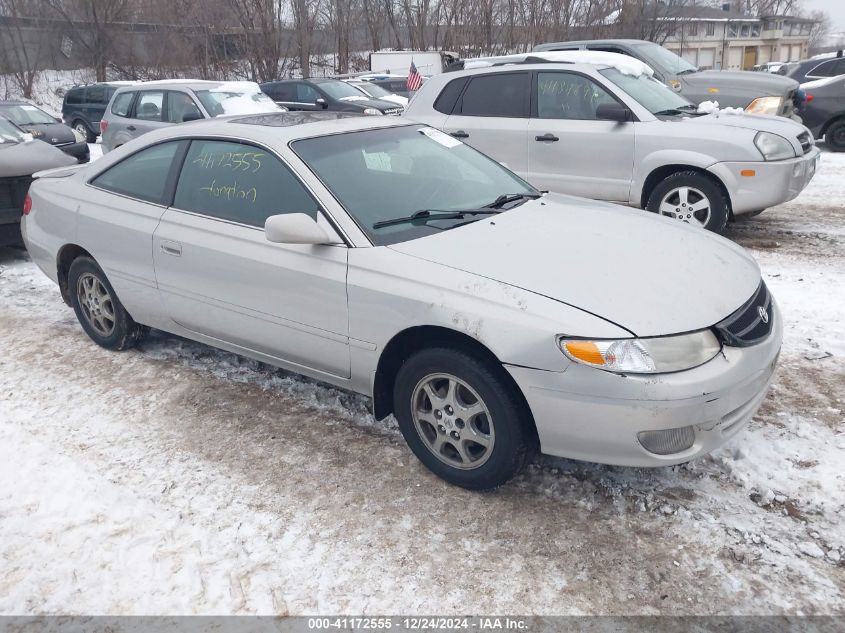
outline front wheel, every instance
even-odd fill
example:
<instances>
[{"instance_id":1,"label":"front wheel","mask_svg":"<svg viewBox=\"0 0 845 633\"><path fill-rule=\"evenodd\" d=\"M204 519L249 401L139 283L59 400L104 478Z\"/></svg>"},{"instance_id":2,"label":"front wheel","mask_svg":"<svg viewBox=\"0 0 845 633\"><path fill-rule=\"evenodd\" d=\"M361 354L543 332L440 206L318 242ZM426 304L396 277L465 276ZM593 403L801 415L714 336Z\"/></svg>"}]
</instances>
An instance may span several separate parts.
<instances>
[{"instance_id":1,"label":"front wheel","mask_svg":"<svg viewBox=\"0 0 845 633\"><path fill-rule=\"evenodd\" d=\"M685 171L672 174L658 183L649 197L646 207L649 211L718 233L722 232L726 226L729 214L729 204L721 188L709 177L694 171Z\"/></svg>"},{"instance_id":2,"label":"front wheel","mask_svg":"<svg viewBox=\"0 0 845 633\"><path fill-rule=\"evenodd\" d=\"M440 347L416 352L401 366L394 387L394 410L405 440L422 463L438 476L455 485L474 490L492 489L505 483L518 473L530 460L538 449L531 415L498 370L464 352Z\"/></svg>"},{"instance_id":3,"label":"front wheel","mask_svg":"<svg viewBox=\"0 0 845 633\"><path fill-rule=\"evenodd\" d=\"M80 257L73 261L69 270L68 281L72 306L81 325L90 338L99 345L107 349L118 351L133 347L142 339L147 330L144 326L137 324L123 307L105 274L93 259L86 257Z\"/></svg>"}]
</instances>

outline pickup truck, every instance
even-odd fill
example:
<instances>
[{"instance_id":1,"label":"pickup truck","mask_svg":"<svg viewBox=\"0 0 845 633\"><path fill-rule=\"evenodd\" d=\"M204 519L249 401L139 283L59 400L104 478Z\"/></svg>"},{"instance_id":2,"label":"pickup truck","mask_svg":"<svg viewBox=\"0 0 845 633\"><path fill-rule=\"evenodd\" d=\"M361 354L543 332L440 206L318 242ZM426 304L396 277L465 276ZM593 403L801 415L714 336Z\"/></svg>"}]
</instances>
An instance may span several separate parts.
<instances>
[{"instance_id":1,"label":"pickup truck","mask_svg":"<svg viewBox=\"0 0 845 633\"><path fill-rule=\"evenodd\" d=\"M547 43L535 46L533 51L555 51L588 50L619 53L633 57L645 63L653 69L655 77L695 104L707 101L717 101L722 108L729 107L742 108L749 113L777 115L798 119L793 112L800 104L798 81L777 74L740 71L700 70L674 53L655 43L642 40L612 39Z\"/></svg>"}]
</instances>

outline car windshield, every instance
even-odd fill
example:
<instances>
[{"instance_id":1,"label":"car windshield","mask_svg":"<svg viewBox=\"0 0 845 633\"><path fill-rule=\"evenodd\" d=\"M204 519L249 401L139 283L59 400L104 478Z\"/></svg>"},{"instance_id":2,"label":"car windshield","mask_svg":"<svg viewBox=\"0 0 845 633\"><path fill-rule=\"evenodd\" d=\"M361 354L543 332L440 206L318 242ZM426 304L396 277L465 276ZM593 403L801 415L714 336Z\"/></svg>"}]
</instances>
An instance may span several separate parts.
<instances>
[{"instance_id":1,"label":"car windshield","mask_svg":"<svg viewBox=\"0 0 845 633\"><path fill-rule=\"evenodd\" d=\"M599 72L653 114L689 114L696 111L697 107L684 97L676 93L666 85L646 75L635 76L622 73L615 69L606 69Z\"/></svg>"},{"instance_id":2,"label":"car windshield","mask_svg":"<svg viewBox=\"0 0 845 633\"><path fill-rule=\"evenodd\" d=\"M667 73L679 75L697 72L698 68L688 62L681 57L667 49L657 44L650 42L631 44L650 66L658 70L662 70Z\"/></svg>"},{"instance_id":3,"label":"car windshield","mask_svg":"<svg viewBox=\"0 0 845 633\"><path fill-rule=\"evenodd\" d=\"M344 100L351 97L361 99L367 98L355 87L345 82L338 80L330 80L328 81L320 81L317 85L334 99Z\"/></svg>"},{"instance_id":4,"label":"car windshield","mask_svg":"<svg viewBox=\"0 0 845 633\"><path fill-rule=\"evenodd\" d=\"M371 97L376 98L391 96L392 93L377 85L368 82L364 82L360 84L351 84L362 92Z\"/></svg>"},{"instance_id":5,"label":"car windshield","mask_svg":"<svg viewBox=\"0 0 845 633\"><path fill-rule=\"evenodd\" d=\"M26 138L21 130L9 121L0 117L0 144L15 144L23 142L27 139Z\"/></svg>"},{"instance_id":6,"label":"car windshield","mask_svg":"<svg viewBox=\"0 0 845 633\"><path fill-rule=\"evenodd\" d=\"M27 104L0 105L0 114L7 118L19 126L38 124L55 124L57 120L36 106Z\"/></svg>"},{"instance_id":7,"label":"car windshield","mask_svg":"<svg viewBox=\"0 0 845 633\"><path fill-rule=\"evenodd\" d=\"M525 200L522 196L535 197L540 194L524 181L493 160L446 134L426 126L402 126L345 133L296 141L291 146L294 151L323 182L362 229L376 245L390 244L418 238L492 216L498 210L488 209L483 213L459 215L459 210L479 210L498 201L500 207L515 206ZM414 214L426 211L418 220L403 221ZM399 219L398 223L375 225ZM499 198L512 194L513 198Z\"/></svg>"},{"instance_id":8,"label":"car windshield","mask_svg":"<svg viewBox=\"0 0 845 633\"><path fill-rule=\"evenodd\" d=\"M253 90L231 88L224 86L215 89L194 91L207 111L213 116L233 114L256 114L282 110L273 100L257 88Z\"/></svg>"}]
</instances>

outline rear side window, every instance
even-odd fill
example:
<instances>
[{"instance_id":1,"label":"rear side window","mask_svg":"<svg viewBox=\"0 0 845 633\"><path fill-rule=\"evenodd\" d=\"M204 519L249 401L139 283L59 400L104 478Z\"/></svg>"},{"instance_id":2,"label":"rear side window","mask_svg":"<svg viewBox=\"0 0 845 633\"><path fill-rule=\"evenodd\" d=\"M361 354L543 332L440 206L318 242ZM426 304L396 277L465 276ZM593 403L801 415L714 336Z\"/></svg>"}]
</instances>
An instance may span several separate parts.
<instances>
[{"instance_id":1,"label":"rear side window","mask_svg":"<svg viewBox=\"0 0 845 633\"><path fill-rule=\"evenodd\" d=\"M445 114L451 114L462 91L469 78L464 77L450 81L444 88L438 97L434 104L434 109Z\"/></svg>"},{"instance_id":2,"label":"rear side window","mask_svg":"<svg viewBox=\"0 0 845 633\"><path fill-rule=\"evenodd\" d=\"M122 117L127 117L128 115L132 100L136 92L129 91L127 92L123 92L116 96L112 105L111 110L112 114Z\"/></svg>"},{"instance_id":3,"label":"rear side window","mask_svg":"<svg viewBox=\"0 0 845 633\"><path fill-rule=\"evenodd\" d=\"M516 73L502 73L478 76L472 78L461 99L460 114L468 116L527 117L530 86L529 75L526 71Z\"/></svg>"},{"instance_id":4,"label":"rear side window","mask_svg":"<svg viewBox=\"0 0 845 633\"><path fill-rule=\"evenodd\" d=\"M94 104L106 103L106 87L102 85L92 86L88 87L86 95L86 102Z\"/></svg>"},{"instance_id":5,"label":"rear side window","mask_svg":"<svg viewBox=\"0 0 845 633\"><path fill-rule=\"evenodd\" d=\"M318 205L295 175L274 156L261 148L236 142L204 140L193 140L180 174L173 206L183 210L256 227L263 227L267 216L286 213L305 213L316 220Z\"/></svg>"},{"instance_id":6,"label":"rear side window","mask_svg":"<svg viewBox=\"0 0 845 633\"><path fill-rule=\"evenodd\" d=\"M836 72L835 71L836 65L838 60L831 60L820 64L810 71L807 76L824 77L835 76Z\"/></svg>"},{"instance_id":7,"label":"rear side window","mask_svg":"<svg viewBox=\"0 0 845 633\"><path fill-rule=\"evenodd\" d=\"M70 105L77 105L83 102L84 88L75 88L68 91L66 97L66 103Z\"/></svg>"},{"instance_id":8,"label":"rear side window","mask_svg":"<svg viewBox=\"0 0 845 633\"><path fill-rule=\"evenodd\" d=\"M163 201L164 191L179 142L174 141L153 146L132 155L111 167L92 181L93 185L102 189L160 205Z\"/></svg>"}]
</instances>

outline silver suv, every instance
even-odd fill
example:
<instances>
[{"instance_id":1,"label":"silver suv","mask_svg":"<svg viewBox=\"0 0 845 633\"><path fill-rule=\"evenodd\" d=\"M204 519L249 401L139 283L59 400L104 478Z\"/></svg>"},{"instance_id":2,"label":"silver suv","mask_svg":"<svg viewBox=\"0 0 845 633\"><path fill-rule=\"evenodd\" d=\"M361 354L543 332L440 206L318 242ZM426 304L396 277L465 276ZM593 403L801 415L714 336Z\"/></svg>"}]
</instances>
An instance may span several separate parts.
<instances>
[{"instance_id":1,"label":"silver suv","mask_svg":"<svg viewBox=\"0 0 845 633\"><path fill-rule=\"evenodd\" d=\"M285 111L262 92L255 82L228 82L193 80L163 80L152 82L142 82L120 88L114 94L100 122L103 152L107 152L147 132L174 124L229 114L247 114Z\"/></svg>"},{"instance_id":2,"label":"silver suv","mask_svg":"<svg viewBox=\"0 0 845 633\"><path fill-rule=\"evenodd\" d=\"M403 116L441 129L507 165L540 189L629 204L721 233L731 215L755 213L798 196L815 173L819 153L807 128L785 117L745 114L740 110L696 106L654 78L650 67L630 57L606 52L576 51L541 53L465 61L464 70L433 76L411 101Z\"/></svg>"}]
</instances>

